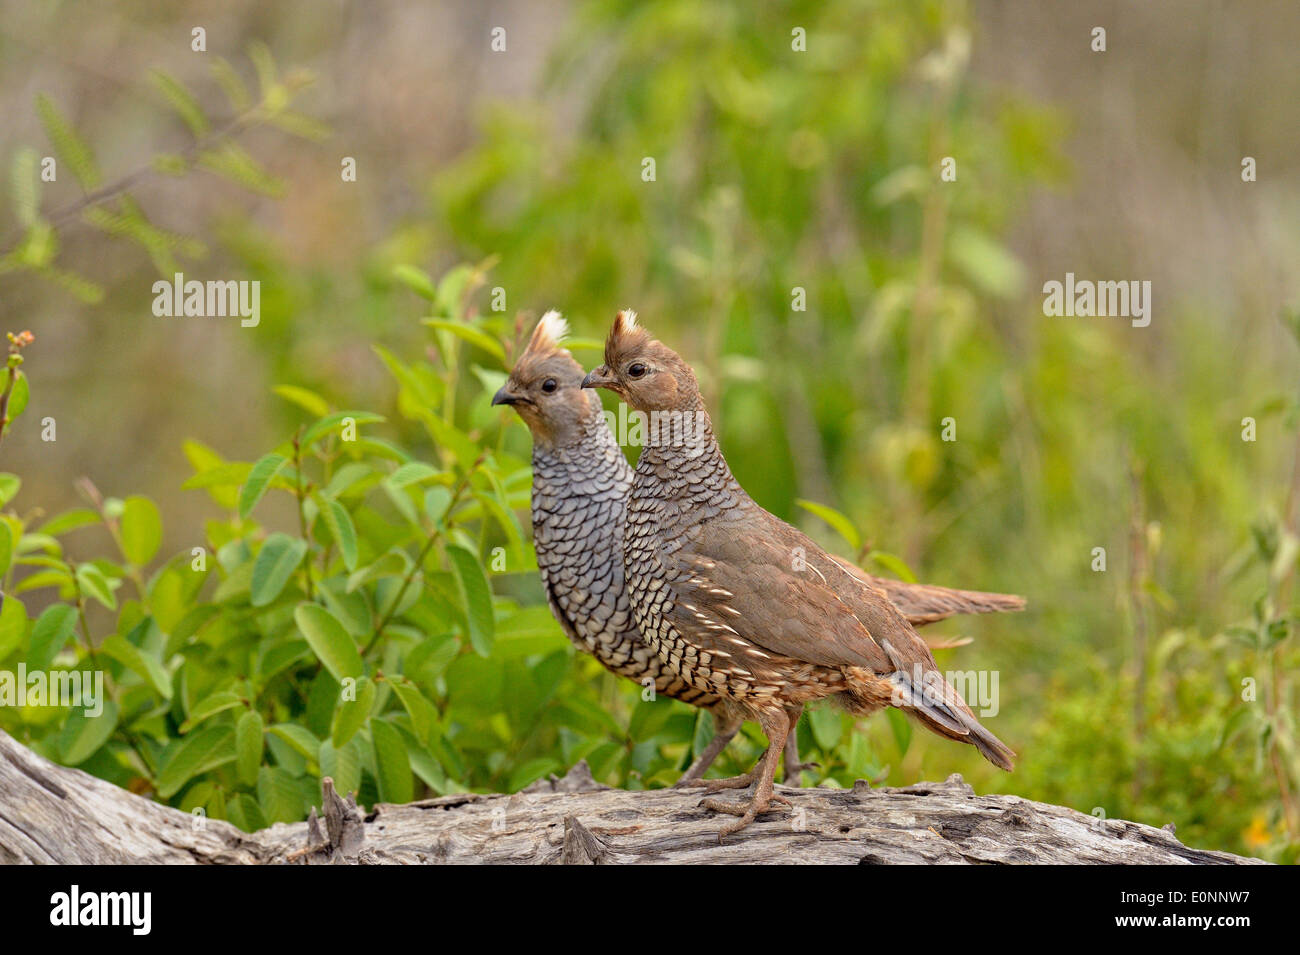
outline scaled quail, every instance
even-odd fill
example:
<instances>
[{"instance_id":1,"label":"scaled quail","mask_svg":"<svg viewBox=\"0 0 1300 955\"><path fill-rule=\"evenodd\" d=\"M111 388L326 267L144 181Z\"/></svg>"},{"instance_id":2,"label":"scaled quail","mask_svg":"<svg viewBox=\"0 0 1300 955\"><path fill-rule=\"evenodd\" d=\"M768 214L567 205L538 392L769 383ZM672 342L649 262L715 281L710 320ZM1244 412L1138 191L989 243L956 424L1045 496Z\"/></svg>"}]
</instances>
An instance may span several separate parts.
<instances>
[{"instance_id":1,"label":"scaled quail","mask_svg":"<svg viewBox=\"0 0 1300 955\"><path fill-rule=\"evenodd\" d=\"M761 725L770 742L758 766L745 776L708 782L710 791L755 785L751 799L740 804L706 798L704 806L741 817L721 830L720 837L743 828L774 802L790 804L772 790L779 755L806 702L831 696L855 714L866 715L888 706L903 709L939 735L973 744L991 763L1010 771L1014 753L987 730L938 670L928 646L880 586L756 504L735 480L717 443L692 370L675 352L652 338L626 310L618 314L605 344L605 364L585 377L583 387L607 387L647 416L646 437L628 500L623 546L628 596L643 638L687 686L728 699Z\"/></svg>"}]
</instances>

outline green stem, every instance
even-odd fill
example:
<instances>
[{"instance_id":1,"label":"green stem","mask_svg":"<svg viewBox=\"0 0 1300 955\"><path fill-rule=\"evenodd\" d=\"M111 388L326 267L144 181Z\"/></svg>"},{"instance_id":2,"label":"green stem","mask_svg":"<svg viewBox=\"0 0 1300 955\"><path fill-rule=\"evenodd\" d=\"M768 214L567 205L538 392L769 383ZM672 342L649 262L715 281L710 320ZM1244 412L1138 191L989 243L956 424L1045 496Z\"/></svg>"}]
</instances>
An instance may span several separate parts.
<instances>
[{"instance_id":1,"label":"green stem","mask_svg":"<svg viewBox=\"0 0 1300 955\"><path fill-rule=\"evenodd\" d=\"M420 551L414 563L403 579L402 585L377 625L362 651L362 656L367 655L376 644L384 630L395 614L416 573L422 568L424 562L437 540L443 535L436 526ZM455 490L445 512L446 517L450 515L468 486L473 475L485 459L487 452L483 451L467 471Z\"/></svg>"},{"instance_id":2,"label":"green stem","mask_svg":"<svg viewBox=\"0 0 1300 955\"><path fill-rule=\"evenodd\" d=\"M295 492L298 504L298 512L301 536L307 545L307 549L303 556L302 567L305 577L305 589L309 601L314 599L314 590L311 572L310 541L305 513L305 497L302 484L300 439L301 433L301 427L293 439L293 455L295 470Z\"/></svg>"},{"instance_id":3,"label":"green stem","mask_svg":"<svg viewBox=\"0 0 1300 955\"><path fill-rule=\"evenodd\" d=\"M2 441L5 429L9 423L8 412L8 407L11 395L16 382L17 374L17 369L11 366L7 368L8 374L4 389L0 396L0 441Z\"/></svg>"}]
</instances>

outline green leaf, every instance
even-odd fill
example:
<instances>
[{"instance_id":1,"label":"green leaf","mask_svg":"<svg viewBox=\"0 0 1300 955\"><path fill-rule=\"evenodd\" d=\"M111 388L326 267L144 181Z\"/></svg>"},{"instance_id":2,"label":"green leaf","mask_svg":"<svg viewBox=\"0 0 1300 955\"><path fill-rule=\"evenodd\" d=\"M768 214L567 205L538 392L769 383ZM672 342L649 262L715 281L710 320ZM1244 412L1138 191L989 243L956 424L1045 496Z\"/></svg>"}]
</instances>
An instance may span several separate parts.
<instances>
[{"instance_id":1,"label":"green leaf","mask_svg":"<svg viewBox=\"0 0 1300 955\"><path fill-rule=\"evenodd\" d=\"M264 647L255 672L263 684L294 663L309 660L311 656L310 648L306 641L297 639L287 639Z\"/></svg>"},{"instance_id":2,"label":"green leaf","mask_svg":"<svg viewBox=\"0 0 1300 955\"><path fill-rule=\"evenodd\" d=\"M422 323L439 330L445 331L489 353L499 360L503 366L507 363L504 349L499 341L476 326L461 322L436 318L422 319Z\"/></svg>"},{"instance_id":3,"label":"green leaf","mask_svg":"<svg viewBox=\"0 0 1300 955\"><path fill-rule=\"evenodd\" d=\"M334 498L342 496L363 479L371 477L376 473L374 469L369 463L352 462L345 465L337 470L321 493L325 498Z\"/></svg>"},{"instance_id":4,"label":"green leaf","mask_svg":"<svg viewBox=\"0 0 1300 955\"><path fill-rule=\"evenodd\" d=\"M252 467L248 462L222 462L193 475L182 484L183 489L237 488L246 483ZM224 502L225 495L217 500L223 506L233 506L238 499L232 493L229 497L229 505Z\"/></svg>"},{"instance_id":5,"label":"green leaf","mask_svg":"<svg viewBox=\"0 0 1300 955\"><path fill-rule=\"evenodd\" d=\"M229 140L224 140L218 146L200 152L197 162L200 167L223 177L250 191L273 198L280 198L285 192L284 180L269 173L244 148Z\"/></svg>"},{"instance_id":6,"label":"green leaf","mask_svg":"<svg viewBox=\"0 0 1300 955\"><path fill-rule=\"evenodd\" d=\"M156 86L196 137L200 137L208 131L209 126L206 118L199 104L183 84L165 72L156 69L151 72L151 78Z\"/></svg>"},{"instance_id":7,"label":"green leaf","mask_svg":"<svg viewBox=\"0 0 1300 955\"><path fill-rule=\"evenodd\" d=\"M440 417L430 412L422 418L436 444L440 446L445 455L449 454L456 461L467 467L477 458L480 452L480 445L465 433Z\"/></svg>"},{"instance_id":8,"label":"green leaf","mask_svg":"<svg viewBox=\"0 0 1300 955\"><path fill-rule=\"evenodd\" d=\"M24 411L28 404L30 395L28 379L22 371L18 369L16 373L15 382L11 394L8 409L10 424Z\"/></svg>"},{"instance_id":9,"label":"green leaf","mask_svg":"<svg viewBox=\"0 0 1300 955\"><path fill-rule=\"evenodd\" d=\"M21 480L17 475L6 472L0 472L0 508L6 505L16 496L21 486Z\"/></svg>"},{"instance_id":10,"label":"green leaf","mask_svg":"<svg viewBox=\"0 0 1300 955\"><path fill-rule=\"evenodd\" d=\"M449 269L439 280L436 304L438 315L455 315L460 314L469 295L476 288L483 283L485 274L482 267L465 263L461 263Z\"/></svg>"},{"instance_id":11,"label":"green leaf","mask_svg":"<svg viewBox=\"0 0 1300 955\"><path fill-rule=\"evenodd\" d=\"M278 385L272 390L278 395L317 417L321 417L329 414L329 406L324 398L312 391L298 386L290 385Z\"/></svg>"},{"instance_id":12,"label":"green leaf","mask_svg":"<svg viewBox=\"0 0 1300 955\"><path fill-rule=\"evenodd\" d=\"M407 494L403 491L392 486L390 482L385 480L379 485L394 506L406 521L412 524L418 523L418 514L414 505Z\"/></svg>"},{"instance_id":13,"label":"green leaf","mask_svg":"<svg viewBox=\"0 0 1300 955\"><path fill-rule=\"evenodd\" d=\"M405 742L397 729L387 721L375 719L370 722L379 796L381 801L396 804L409 803L414 798L413 778Z\"/></svg>"},{"instance_id":14,"label":"green leaf","mask_svg":"<svg viewBox=\"0 0 1300 955\"><path fill-rule=\"evenodd\" d=\"M77 566L75 573L77 582L82 591L92 597L110 610L117 610L117 604L112 586L100 568L94 564L84 563Z\"/></svg>"},{"instance_id":15,"label":"green leaf","mask_svg":"<svg viewBox=\"0 0 1300 955\"><path fill-rule=\"evenodd\" d=\"M261 764L263 751L263 719L256 710L248 710L237 721L235 731L236 769L240 782L245 785L252 785L257 782L259 768Z\"/></svg>"},{"instance_id":16,"label":"green leaf","mask_svg":"<svg viewBox=\"0 0 1300 955\"><path fill-rule=\"evenodd\" d=\"M331 730L331 740L334 746L340 748L351 740L369 717L376 694L374 683L370 679L362 678L354 682L352 699L343 698L334 713ZM346 685L343 692L347 693Z\"/></svg>"},{"instance_id":17,"label":"green leaf","mask_svg":"<svg viewBox=\"0 0 1300 955\"><path fill-rule=\"evenodd\" d=\"M855 554L861 549L861 538L855 526L846 516L831 507L803 499L798 499L794 502L802 508L819 517L831 526L847 542Z\"/></svg>"},{"instance_id":18,"label":"green leaf","mask_svg":"<svg viewBox=\"0 0 1300 955\"><path fill-rule=\"evenodd\" d=\"M191 166L191 160L185 155L174 153L158 153L151 158L151 166L157 172L163 175L182 177L189 173Z\"/></svg>"},{"instance_id":19,"label":"green leaf","mask_svg":"<svg viewBox=\"0 0 1300 955\"><path fill-rule=\"evenodd\" d=\"M88 304L96 304L102 301L105 293L102 287L86 279L74 272L47 264L36 270L39 275L55 284L82 302ZM15 388L15 395L22 394L22 403L25 407L27 387L25 378L21 377Z\"/></svg>"},{"instance_id":20,"label":"green leaf","mask_svg":"<svg viewBox=\"0 0 1300 955\"><path fill-rule=\"evenodd\" d=\"M449 489L440 485L436 485L427 489L424 499L424 505L425 513L435 525L440 525L452 500L452 494Z\"/></svg>"},{"instance_id":21,"label":"green leaf","mask_svg":"<svg viewBox=\"0 0 1300 955\"><path fill-rule=\"evenodd\" d=\"M287 464L287 458L279 454L271 453L259 459L252 467L243 483L238 504L240 517L246 519L266 491L272 479Z\"/></svg>"},{"instance_id":22,"label":"green leaf","mask_svg":"<svg viewBox=\"0 0 1300 955\"><path fill-rule=\"evenodd\" d=\"M347 509L337 500L327 500L318 497L321 515L329 529L331 535L338 547L346 568L350 572L355 570L358 556L356 531Z\"/></svg>"},{"instance_id":23,"label":"green leaf","mask_svg":"<svg viewBox=\"0 0 1300 955\"><path fill-rule=\"evenodd\" d=\"M446 549L457 582L465 613L470 641L476 652L485 657L490 655L494 638L494 619L491 589L477 557L467 549L455 544L448 544Z\"/></svg>"},{"instance_id":24,"label":"green leaf","mask_svg":"<svg viewBox=\"0 0 1300 955\"><path fill-rule=\"evenodd\" d=\"M22 147L15 152L11 166L11 191L17 220L22 227L30 227L37 221L39 210L39 174L40 158L36 150L29 147Z\"/></svg>"},{"instance_id":25,"label":"green leaf","mask_svg":"<svg viewBox=\"0 0 1300 955\"><path fill-rule=\"evenodd\" d=\"M1019 295L1026 282L1026 269L1023 263L1007 248L991 236L969 225L957 225L947 239L947 257L979 289L991 295L1009 299Z\"/></svg>"},{"instance_id":26,"label":"green leaf","mask_svg":"<svg viewBox=\"0 0 1300 955\"><path fill-rule=\"evenodd\" d=\"M50 99L42 94L36 97L36 106L39 117L47 136L61 159L84 189L93 190L101 184L100 174L90 150L76 133L66 119Z\"/></svg>"},{"instance_id":27,"label":"green leaf","mask_svg":"<svg viewBox=\"0 0 1300 955\"><path fill-rule=\"evenodd\" d=\"M152 654L137 647L120 634L115 634L102 642L99 649L104 653L144 679L161 698L170 699L172 695L172 682L169 675L159 660Z\"/></svg>"},{"instance_id":28,"label":"green leaf","mask_svg":"<svg viewBox=\"0 0 1300 955\"><path fill-rule=\"evenodd\" d=\"M387 479L393 487L400 488L439 476L443 473L423 462L414 461L398 467Z\"/></svg>"},{"instance_id":29,"label":"green leaf","mask_svg":"<svg viewBox=\"0 0 1300 955\"><path fill-rule=\"evenodd\" d=\"M413 562L410 557L400 550L395 550L389 552L367 565L350 574L347 582L346 591L351 594L366 584L378 579L389 577L403 577L410 569Z\"/></svg>"},{"instance_id":30,"label":"green leaf","mask_svg":"<svg viewBox=\"0 0 1300 955\"><path fill-rule=\"evenodd\" d=\"M431 301L435 300L437 293L436 288L430 276L422 270L409 264L398 264L393 268L392 273L393 278L421 296Z\"/></svg>"},{"instance_id":31,"label":"green leaf","mask_svg":"<svg viewBox=\"0 0 1300 955\"><path fill-rule=\"evenodd\" d=\"M65 572L56 570L50 570L32 574L26 577L17 585L13 589L12 594L16 594L45 587L56 587L63 588L71 585L73 581L71 575Z\"/></svg>"},{"instance_id":32,"label":"green leaf","mask_svg":"<svg viewBox=\"0 0 1300 955\"><path fill-rule=\"evenodd\" d=\"M422 408L432 408L439 404L445 387L439 378L433 375L431 369L417 369L403 363L385 348L376 344L371 347L386 365L390 373L401 387L401 392L406 393L410 401L416 406Z\"/></svg>"},{"instance_id":33,"label":"green leaf","mask_svg":"<svg viewBox=\"0 0 1300 955\"><path fill-rule=\"evenodd\" d=\"M270 50L265 43L255 40L248 44L247 52L250 59L253 63L258 76L259 86L264 100L269 99L273 91L278 87L282 88L277 76L277 70Z\"/></svg>"},{"instance_id":34,"label":"green leaf","mask_svg":"<svg viewBox=\"0 0 1300 955\"><path fill-rule=\"evenodd\" d=\"M0 661L4 660L10 653L20 645L26 632L28 620L25 607L19 599L11 594L6 594L0 607Z\"/></svg>"},{"instance_id":35,"label":"green leaf","mask_svg":"<svg viewBox=\"0 0 1300 955\"><path fill-rule=\"evenodd\" d=\"M335 412L324 416L307 429L300 440L300 444L304 447L330 434L337 432L344 421L350 418L358 425L373 423L381 423L386 420L384 416L369 412L353 410Z\"/></svg>"},{"instance_id":36,"label":"green leaf","mask_svg":"<svg viewBox=\"0 0 1300 955\"><path fill-rule=\"evenodd\" d=\"M188 712L188 718L180 725L180 733L186 734L200 723L211 717L241 704L243 700L239 693L228 690L222 690L211 693L195 704Z\"/></svg>"},{"instance_id":37,"label":"green leaf","mask_svg":"<svg viewBox=\"0 0 1300 955\"><path fill-rule=\"evenodd\" d=\"M235 759L234 730L231 726L212 726L189 736L176 748L167 762L160 770L157 779L157 791L162 798L167 799L174 795L193 777Z\"/></svg>"},{"instance_id":38,"label":"green leaf","mask_svg":"<svg viewBox=\"0 0 1300 955\"><path fill-rule=\"evenodd\" d=\"M228 61L220 57L213 57L210 68L217 83L221 86L229 101L233 112L240 113L247 111L252 104L252 98L250 93L235 69Z\"/></svg>"},{"instance_id":39,"label":"green leaf","mask_svg":"<svg viewBox=\"0 0 1300 955\"><path fill-rule=\"evenodd\" d=\"M74 508L51 519L39 527L38 532L46 535L57 536L85 526L99 523L101 518L98 512L89 508Z\"/></svg>"},{"instance_id":40,"label":"green leaf","mask_svg":"<svg viewBox=\"0 0 1300 955\"><path fill-rule=\"evenodd\" d=\"M253 833L266 828L267 822L258 803L252 796L246 793L237 793L230 799L227 809L229 821L245 832Z\"/></svg>"},{"instance_id":41,"label":"green leaf","mask_svg":"<svg viewBox=\"0 0 1300 955\"><path fill-rule=\"evenodd\" d=\"M868 554L868 558L900 579L909 583L917 583L917 578L909 566L901 557L882 551L873 550Z\"/></svg>"},{"instance_id":42,"label":"green leaf","mask_svg":"<svg viewBox=\"0 0 1300 955\"><path fill-rule=\"evenodd\" d=\"M0 580L3 580L12 563L14 544L14 533L7 520L0 520Z\"/></svg>"},{"instance_id":43,"label":"green leaf","mask_svg":"<svg viewBox=\"0 0 1300 955\"><path fill-rule=\"evenodd\" d=\"M340 578L331 578L321 582L319 589L319 593L326 606L354 638L367 637L372 632L374 624L371 607L364 594L346 591L346 582Z\"/></svg>"},{"instance_id":44,"label":"green leaf","mask_svg":"<svg viewBox=\"0 0 1300 955\"><path fill-rule=\"evenodd\" d=\"M338 681L361 678L363 671L363 665L356 645L341 623L323 607L317 604L304 602L298 605L294 613L295 621L317 657Z\"/></svg>"},{"instance_id":45,"label":"green leaf","mask_svg":"<svg viewBox=\"0 0 1300 955\"><path fill-rule=\"evenodd\" d=\"M257 789L258 801L268 823L300 821L302 813L303 805L302 791L293 776L283 768L276 766L262 766L257 773Z\"/></svg>"},{"instance_id":46,"label":"green leaf","mask_svg":"<svg viewBox=\"0 0 1300 955\"><path fill-rule=\"evenodd\" d=\"M137 566L146 565L155 556L162 540L162 523L160 511L151 500L142 496L132 496L125 500L121 523L122 549L128 561Z\"/></svg>"},{"instance_id":47,"label":"green leaf","mask_svg":"<svg viewBox=\"0 0 1300 955\"><path fill-rule=\"evenodd\" d=\"M515 768L510 777L506 789L511 792L515 792L548 775L559 771L563 768L560 762L553 757L538 757L521 764Z\"/></svg>"},{"instance_id":48,"label":"green leaf","mask_svg":"<svg viewBox=\"0 0 1300 955\"><path fill-rule=\"evenodd\" d=\"M72 634L76 624L77 616L75 607L68 604L57 603L48 607L40 616L32 628L31 639L31 646L27 659L27 666L30 671L46 670ZM4 657L3 647L0 647L0 658Z\"/></svg>"},{"instance_id":49,"label":"green leaf","mask_svg":"<svg viewBox=\"0 0 1300 955\"><path fill-rule=\"evenodd\" d=\"M67 718L59 737L59 749L64 765L75 766L89 758L111 737L118 724L119 712L115 703L105 699L101 713L97 716L87 716L84 707L75 708Z\"/></svg>"},{"instance_id":50,"label":"green leaf","mask_svg":"<svg viewBox=\"0 0 1300 955\"><path fill-rule=\"evenodd\" d=\"M303 726L293 723L280 723L270 727L270 732L284 741L294 750L304 757L313 760L317 758L320 745L320 741L308 730Z\"/></svg>"},{"instance_id":51,"label":"green leaf","mask_svg":"<svg viewBox=\"0 0 1300 955\"><path fill-rule=\"evenodd\" d=\"M268 537L254 562L250 587L250 602L255 607L267 606L278 597L301 562L307 551L307 542L277 531Z\"/></svg>"},{"instance_id":52,"label":"green leaf","mask_svg":"<svg viewBox=\"0 0 1300 955\"><path fill-rule=\"evenodd\" d=\"M432 703L426 699L417 687L408 680L393 680L391 684L403 706L409 714L416 737L423 744L427 746L437 725L437 712Z\"/></svg>"},{"instance_id":53,"label":"green leaf","mask_svg":"<svg viewBox=\"0 0 1300 955\"><path fill-rule=\"evenodd\" d=\"M306 115L287 110L269 113L265 119L269 124L298 137L312 141L321 141L328 138L332 133L331 128L326 124Z\"/></svg>"},{"instance_id":54,"label":"green leaf","mask_svg":"<svg viewBox=\"0 0 1300 955\"><path fill-rule=\"evenodd\" d=\"M318 760L322 777L331 777L337 791L345 797L350 793L358 792L361 785L361 754L355 742L350 742L338 748L329 739L321 743Z\"/></svg>"},{"instance_id":55,"label":"green leaf","mask_svg":"<svg viewBox=\"0 0 1300 955\"><path fill-rule=\"evenodd\" d=\"M404 663L404 671L426 684L440 676L460 652L460 642L454 637L445 635L426 640L409 653ZM562 637L557 638L552 634L553 645L561 645Z\"/></svg>"}]
</instances>

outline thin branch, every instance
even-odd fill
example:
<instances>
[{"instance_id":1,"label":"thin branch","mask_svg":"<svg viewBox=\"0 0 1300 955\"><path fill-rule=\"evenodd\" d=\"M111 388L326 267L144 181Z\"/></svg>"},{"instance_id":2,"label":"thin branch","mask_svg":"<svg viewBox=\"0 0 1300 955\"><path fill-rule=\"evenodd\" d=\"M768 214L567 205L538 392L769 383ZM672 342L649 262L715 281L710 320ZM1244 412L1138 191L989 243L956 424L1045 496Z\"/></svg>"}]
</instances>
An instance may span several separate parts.
<instances>
[{"instance_id":1,"label":"thin branch","mask_svg":"<svg viewBox=\"0 0 1300 955\"><path fill-rule=\"evenodd\" d=\"M11 397L15 388L23 361L21 354L22 349L35 341L31 331L25 330L17 334L7 333L9 343L6 364L7 377L4 389L0 396L0 440L2 440L5 429L10 422L8 411Z\"/></svg>"},{"instance_id":2,"label":"thin branch","mask_svg":"<svg viewBox=\"0 0 1300 955\"><path fill-rule=\"evenodd\" d=\"M395 614L416 573L422 568L424 562L436 541L442 536L439 530L435 527L419 553L415 562L405 576L401 586L362 651L363 656L370 652ZM473 475L484 461L487 452L483 451L476 459L457 486L447 507L445 513L449 516L468 486Z\"/></svg>"},{"instance_id":3,"label":"thin branch","mask_svg":"<svg viewBox=\"0 0 1300 955\"><path fill-rule=\"evenodd\" d=\"M7 380L3 391L0 395L0 442L2 442L5 430L9 423L8 412L8 406L13 389L16 383L18 371L16 367L8 367L7 372Z\"/></svg>"},{"instance_id":4,"label":"thin branch","mask_svg":"<svg viewBox=\"0 0 1300 955\"><path fill-rule=\"evenodd\" d=\"M80 198L51 212L44 220L56 230L76 221L83 212L120 196L153 177L162 174L151 164L133 170L113 182L85 194ZM191 144L177 154L185 163L188 170L192 170L203 152L240 133L258 119L264 105L260 103L242 112ZM0 256L8 255L23 239L24 233L20 230L10 234L0 252Z\"/></svg>"},{"instance_id":5,"label":"thin branch","mask_svg":"<svg viewBox=\"0 0 1300 955\"><path fill-rule=\"evenodd\" d=\"M298 512L301 535L308 548L303 555L302 566L306 580L305 590L309 600L314 600L314 590L311 572L310 541L305 513L305 496L302 484L300 439L302 428L293 437L293 455L296 485L295 490L298 506Z\"/></svg>"}]
</instances>

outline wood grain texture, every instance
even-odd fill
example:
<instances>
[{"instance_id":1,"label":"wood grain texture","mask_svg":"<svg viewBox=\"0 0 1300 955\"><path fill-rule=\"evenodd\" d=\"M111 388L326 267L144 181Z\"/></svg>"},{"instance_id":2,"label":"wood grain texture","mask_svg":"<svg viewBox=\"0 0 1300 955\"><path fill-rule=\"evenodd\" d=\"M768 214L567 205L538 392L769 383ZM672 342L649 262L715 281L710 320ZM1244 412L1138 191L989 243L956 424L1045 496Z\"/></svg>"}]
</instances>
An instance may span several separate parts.
<instances>
[{"instance_id":1,"label":"wood grain texture","mask_svg":"<svg viewBox=\"0 0 1300 955\"><path fill-rule=\"evenodd\" d=\"M644 864L651 863L960 864L1003 863L1134 864L1255 864L1258 860L1185 847L1168 831L1121 820L1100 821L1072 810L1005 795L978 796L958 777L896 789L782 789L796 807L764 815L752 826L719 845L717 832L724 819L698 806L698 792L670 790L633 792L600 787L581 762L563 778L544 781L513 795L458 794L400 806L381 804L364 813L325 787L325 833L317 823L278 824L250 836L223 822L200 819L132 794L78 770L52 765L0 731L0 863L348 864Z\"/></svg>"}]
</instances>

